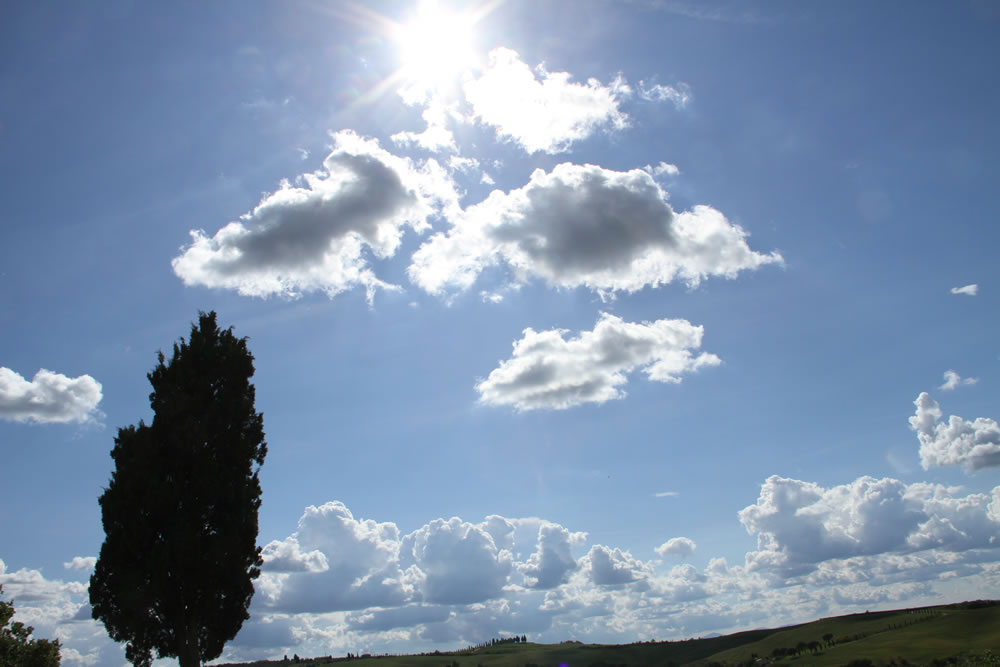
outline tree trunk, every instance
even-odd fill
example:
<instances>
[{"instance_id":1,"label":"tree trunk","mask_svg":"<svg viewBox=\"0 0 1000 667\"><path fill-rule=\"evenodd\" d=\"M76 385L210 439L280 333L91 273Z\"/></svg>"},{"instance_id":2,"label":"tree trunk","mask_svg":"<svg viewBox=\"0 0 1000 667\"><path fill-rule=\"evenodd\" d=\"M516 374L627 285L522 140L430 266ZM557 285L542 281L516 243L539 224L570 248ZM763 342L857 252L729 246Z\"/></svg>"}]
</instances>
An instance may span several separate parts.
<instances>
[{"instance_id":1,"label":"tree trunk","mask_svg":"<svg viewBox=\"0 0 1000 667\"><path fill-rule=\"evenodd\" d=\"M200 652L198 642L198 628L195 626L188 626L179 641L178 652L177 656L180 667L200 667Z\"/></svg>"}]
</instances>

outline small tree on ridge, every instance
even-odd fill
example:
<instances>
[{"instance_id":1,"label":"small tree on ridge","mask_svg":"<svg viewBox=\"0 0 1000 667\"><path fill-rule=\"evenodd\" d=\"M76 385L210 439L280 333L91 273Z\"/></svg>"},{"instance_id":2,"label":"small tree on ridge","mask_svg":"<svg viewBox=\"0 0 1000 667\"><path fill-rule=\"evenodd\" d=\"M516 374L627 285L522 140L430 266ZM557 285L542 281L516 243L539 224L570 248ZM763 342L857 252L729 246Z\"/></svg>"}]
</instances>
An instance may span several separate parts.
<instances>
[{"instance_id":1,"label":"small tree on ridge","mask_svg":"<svg viewBox=\"0 0 1000 667\"><path fill-rule=\"evenodd\" d=\"M116 466L108 487L99 499L106 536L89 586L93 618L102 621L113 640L126 643L126 657L137 666L150 666L154 650L158 657L178 657L181 667L193 667L219 656L227 640L234 638L246 619L261 561L256 543L261 490L257 474L266 454L262 416L254 408L253 357L243 339L217 327L215 313L200 313L198 327L192 326L189 340L174 344L170 362L159 352L157 366L147 376L153 388L150 398L154 421L120 428L111 454Z\"/></svg>"}]
</instances>

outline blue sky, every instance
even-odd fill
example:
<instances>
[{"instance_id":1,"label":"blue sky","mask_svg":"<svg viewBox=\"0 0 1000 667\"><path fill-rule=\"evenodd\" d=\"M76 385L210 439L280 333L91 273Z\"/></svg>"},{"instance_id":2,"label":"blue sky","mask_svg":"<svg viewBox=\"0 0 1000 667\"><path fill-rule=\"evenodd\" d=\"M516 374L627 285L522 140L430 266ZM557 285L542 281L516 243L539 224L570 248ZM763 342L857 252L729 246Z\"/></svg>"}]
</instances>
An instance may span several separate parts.
<instances>
[{"instance_id":1,"label":"blue sky","mask_svg":"<svg viewBox=\"0 0 1000 667\"><path fill-rule=\"evenodd\" d=\"M115 429L150 418L146 373L205 309L250 341L267 440L259 539L266 560L247 626L223 654L226 660L457 647L516 632L536 641L674 639L807 620L824 615L1000 596L1000 414L995 197L1000 153L997 12L989 3L527 3L443 4L327 2L165 3L8 4L0 13L0 176L3 188L0 294L5 315L0 362L0 584L40 635L60 637L67 665L119 665L124 654L89 617L85 584L103 539L97 499L110 476Z\"/></svg>"}]
</instances>

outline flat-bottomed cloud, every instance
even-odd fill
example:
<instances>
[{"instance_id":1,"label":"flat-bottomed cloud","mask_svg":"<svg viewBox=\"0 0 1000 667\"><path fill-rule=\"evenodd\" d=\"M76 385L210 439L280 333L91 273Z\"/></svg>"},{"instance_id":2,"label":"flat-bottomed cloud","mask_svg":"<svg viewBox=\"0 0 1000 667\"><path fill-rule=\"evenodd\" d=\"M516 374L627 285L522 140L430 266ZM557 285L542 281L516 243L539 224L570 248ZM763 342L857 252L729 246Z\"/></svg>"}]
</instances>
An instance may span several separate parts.
<instances>
[{"instance_id":1,"label":"flat-bottomed cloud","mask_svg":"<svg viewBox=\"0 0 1000 667\"><path fill-rule=\"evenodd\" d=\"M17 422L52 423L65 423L70 422L83 423L93 421L99 416L97 407L102 398L102 385L88 374L73 378L41 368L30 381L9 368L0 367L0 418Z\"/></svg>"},{"instance_id":2,"label":"flat-bottomed cloud","mask_svg":"<svg viewBox=\"0 0 1000 667\"><path fill-rule=\"evenodd\" d=\"M368 251L378 259L394 256L406 226L418 232L428 228L427 218L455 197L453 186L444 171L432 160L419 169L409 160L388 153L374 140L363 138L348 130L333 135L335 146L320 171L302 175L295 185L284 183L280 189L264 198L253 210L209 237L201 230L191 231L192 243L171 262L175 273L187 284L238 290L239 294L261 297L273 295L294 296L307 291L322 291L331 296L358 286L365 286L370 301L375 289L395 288L377 278L366 256Z\"/></svg>"},{"instance_id":3,"label":"flat-bottomed cloud","mask_svg":"<svg viewBox=\"0 0 1000 667\"><path fill-rule=\"evenodd\" d=\"M503 263L511 269L515 285L537 276L551 286L564 288L587 287L605 296L663 285L679 279L694 287L710 275L733 278L741 271L783 261L779 253L764 254L751 250L746 241L746 232L715 209L701 205L677 214L668 203L666 194L647 171L636 169L623 173L592 165L561 164L548 173L537 168L526 186L506 193L497 191L456 218L449 232L436 234L415 252L409 271L410 279L431 294L443 295L468 289L485 268Z\"/></svg>"},{"instance_id":4,"label":"flat-bottomed cloud","mask_svg":"<svg viewBox=\"0 0 1000 667\"><path fill-rule=\"evenodd\" d=\"M654 322L631 323L609 313L602 313L593 330L581 332L576 338L565 340L566 329L537 332L530 328L524 330L522 339L514 343L512 357L504 361L476 386L481 402L493 405L510 405L519 410L548 409L563 409L587 403L601 403L626 396L621 387L627 382L627 374L640 367L650 381L680 383L682 374L722 363L716 355L709 353L693 354L701 345L703 329L685 320L662 319Z\"/></svg>"}]
</instances>

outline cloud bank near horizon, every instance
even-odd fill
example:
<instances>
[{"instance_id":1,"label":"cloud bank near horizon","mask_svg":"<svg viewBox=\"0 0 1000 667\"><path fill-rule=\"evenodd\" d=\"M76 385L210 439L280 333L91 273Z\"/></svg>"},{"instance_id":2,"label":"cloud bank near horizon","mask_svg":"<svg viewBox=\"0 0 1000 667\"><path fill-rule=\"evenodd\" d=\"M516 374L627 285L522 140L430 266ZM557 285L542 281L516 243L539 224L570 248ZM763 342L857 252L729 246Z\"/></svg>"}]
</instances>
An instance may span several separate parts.
<instances>
[{"instance_id":1,"label":"cloud bank near horizon","mask_svg":"<svg viewBox=\"0 0 1000 667\"><path fill-rule=\"evenodd\" d=\"M435 519L404 535L393 522L358 518L339 500L306 508L293 534L264 546L264 563L252 606L252 617L222 657L229 660L275 657L294 651L305 655L342 654L349 650L461 646L506 633L525 634L536 641L557 641L578 635L609 642L688 636L712 631L725 632L856 610L858 605L920 603L939 594L938 585L973 590L1000 577L996 556L1000 526L1000 485L989 494L962 494L941 485L864 477L828 489L811 482L774 475L763 482L757 501L739 512L739 521L758 544L741 565L729 565L724 557L707 558L707 565L666 565L652 557L692 558L696 544L687 537L670 537L648 554L649 559L620 547L590 542L589 535L543 519L488 516L476 523L456 517ZM17 613L47 634L70 638L67 665L121 653L89 615L84 582L50 580L34 569L8 572L0 560L0 581L7 595L21 599ZM93 566L93 557L74 557L65 568L86 575Z\"/></svg>"}]
</instances>

